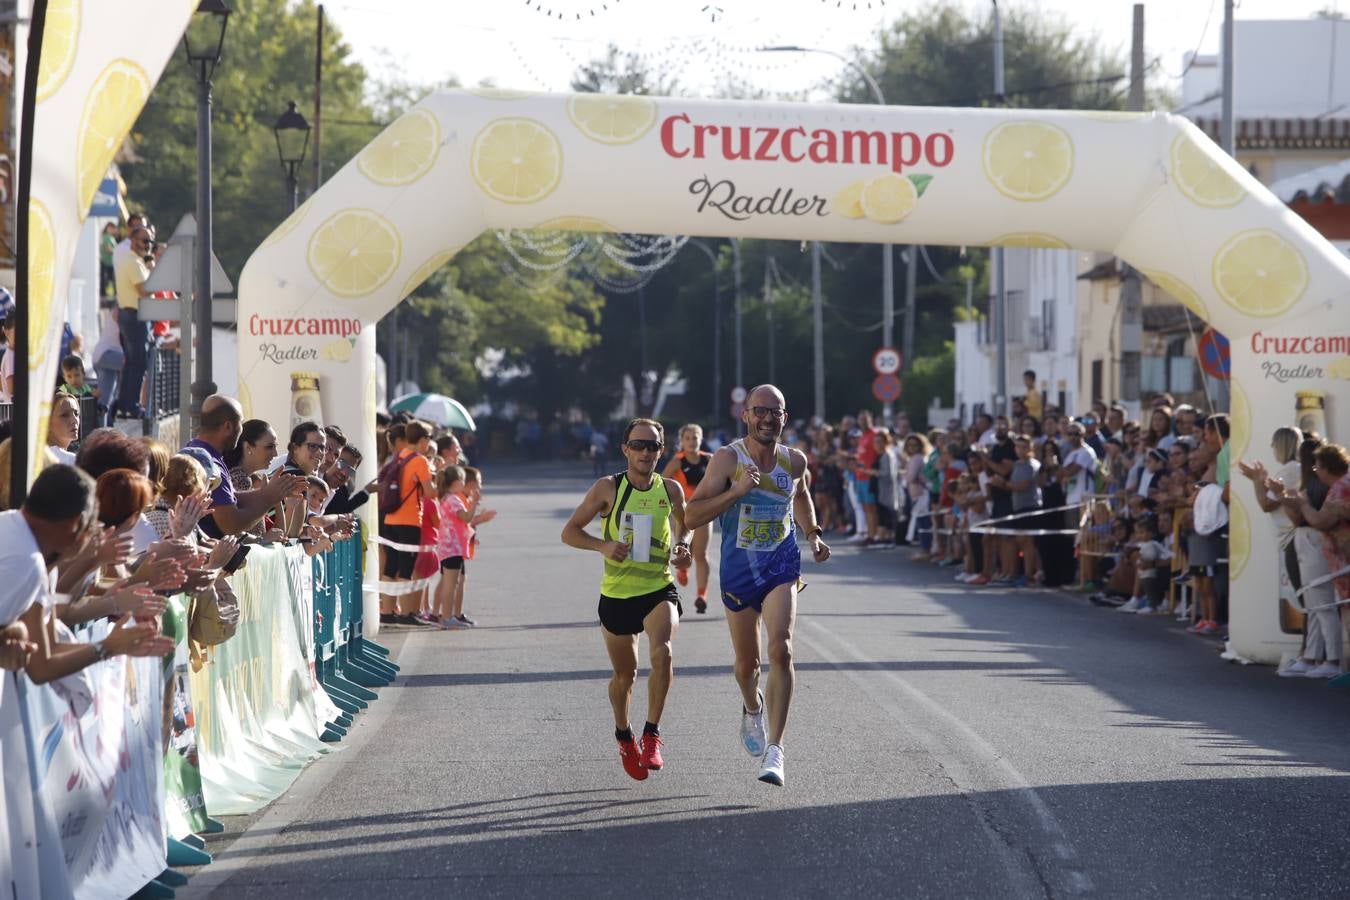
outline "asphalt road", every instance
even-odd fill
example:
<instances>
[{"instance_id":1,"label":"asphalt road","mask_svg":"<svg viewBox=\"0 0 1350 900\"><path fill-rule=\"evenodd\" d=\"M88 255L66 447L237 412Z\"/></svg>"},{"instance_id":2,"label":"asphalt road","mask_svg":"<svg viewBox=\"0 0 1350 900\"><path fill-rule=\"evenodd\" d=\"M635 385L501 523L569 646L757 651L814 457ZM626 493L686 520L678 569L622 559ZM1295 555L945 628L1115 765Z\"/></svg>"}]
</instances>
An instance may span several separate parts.
<instances>
[{"instance_id":1,"label":"asphalt road","mask_svg":"<svg viewBox=\"0 0 1350 900\"><path fill-rule=\"evenodd\" d=\"M404 668L336 753L312 765L287 795L258 817L236 821L208 847L217 857L179 897L718 897L1345 896L1350 893L1350 693L1219 661L1217 643L1185 634L1172 620L1116 615L1063 592L966 588L898 553L839 547L828 565L807 564L796 642L798 685L786 741L787 787L766 786L738 742L739 704L721 605L698 617L686 590L686 614L674 643L676 677L662 726L667 767L644 782L630 781L619 766L605 691L609 672L595 615L601 560L559 543L560 527L589 482L578 467L569 478L542 468L487 470L489 502L500 510L471 569L466 609L480 624L472 631L388 630L382 638ZM633 721L643 721L645 694L640 680Z\"/></svg>"}]
</instances>

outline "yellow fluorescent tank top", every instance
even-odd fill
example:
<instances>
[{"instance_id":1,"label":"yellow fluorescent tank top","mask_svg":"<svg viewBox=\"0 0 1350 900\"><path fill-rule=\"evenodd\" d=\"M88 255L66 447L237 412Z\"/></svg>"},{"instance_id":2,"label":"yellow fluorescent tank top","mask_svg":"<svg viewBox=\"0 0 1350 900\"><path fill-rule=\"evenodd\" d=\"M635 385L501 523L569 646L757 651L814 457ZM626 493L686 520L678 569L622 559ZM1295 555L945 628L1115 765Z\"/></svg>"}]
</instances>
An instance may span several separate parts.
<instances>
[{"instance_id":1,"label":"yellow fluorescent tank top","mask_svg":"<svg viewBox=\"0 0 1350 900\"><path fill-rule=\"evenodd\" d=\"M670 522L671 504L663 479L659 474L654 474L649 488L644 491L637 489L623 473L614 476L616 491L615 505L602 522L602 536L605 541L617 540L629 544L630 554L622 564L605 557L601 593L607 597L622 599L649 594L664 588L673 581L669 560L672 538Z\"/></svg>"}]
</instances>

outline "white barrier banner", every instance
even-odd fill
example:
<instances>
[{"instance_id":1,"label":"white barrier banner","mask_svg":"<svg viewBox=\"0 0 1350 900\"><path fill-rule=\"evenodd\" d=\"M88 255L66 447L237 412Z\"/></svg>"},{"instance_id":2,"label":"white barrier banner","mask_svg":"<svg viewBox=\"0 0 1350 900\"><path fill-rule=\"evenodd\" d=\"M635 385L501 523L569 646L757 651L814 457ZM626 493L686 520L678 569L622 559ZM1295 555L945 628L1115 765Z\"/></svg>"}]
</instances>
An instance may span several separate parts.
<instances>
[{"instance_id":1,"label":"white barrier banner","mask_svg":"<svg viewBox=\"0 0 1350 900\"><path fill-rule=\"evenodd\" d=\"M164 686L161 660L118 657L85 669L93 689L93 704L79 716L67 700L49 686L25 686L30 735L38 753L33 765L43 801L59 833L72 897L121 899L135 893L166 869L163 810L163 757L161 739ZM91 641L103 638L110 627L101 622L81 636ZM43 868L42 898L62 896L48 889L48 869Z\"/></svg>"}]
</instances>

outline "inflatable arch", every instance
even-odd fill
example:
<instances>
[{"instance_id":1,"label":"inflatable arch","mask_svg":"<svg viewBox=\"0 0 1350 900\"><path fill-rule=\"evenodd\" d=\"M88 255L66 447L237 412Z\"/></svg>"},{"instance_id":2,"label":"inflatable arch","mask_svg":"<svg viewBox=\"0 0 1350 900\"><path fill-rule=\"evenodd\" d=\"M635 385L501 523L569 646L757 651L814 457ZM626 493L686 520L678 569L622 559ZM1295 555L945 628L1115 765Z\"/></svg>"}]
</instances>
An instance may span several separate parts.
<instances>
[{"instance_id":1,"label":"inflatable arch","mask_svg":"<svg viewBox=\"0 0 1350 900\"><path fill-rule=\"evenodd\" d=\"M776 239L1073 248L1117 253L1232 340L1232 460L1260 457L1274 470L1266 442L1274 429L1306 414L1305 423L1344 444L1350 437L1350 321L1350 262L1185 119L1165 114L922 108L711 101L603 95L538 95L487 89L433 93L391 125L268 237L245 265L239 288L240 395L248 415L272 421L280 434L298 419L319 416L371 445L375 404L375 322L484 229L558 229ZM1237 651L1249 658L1271 662L1297 640L1280 632L1276 553L1271 526L1255 502L1250 483L1239 475L1232 483L1230 631ZM306 372L317 376L318 405Z\"/></svg>"}]
</instances>

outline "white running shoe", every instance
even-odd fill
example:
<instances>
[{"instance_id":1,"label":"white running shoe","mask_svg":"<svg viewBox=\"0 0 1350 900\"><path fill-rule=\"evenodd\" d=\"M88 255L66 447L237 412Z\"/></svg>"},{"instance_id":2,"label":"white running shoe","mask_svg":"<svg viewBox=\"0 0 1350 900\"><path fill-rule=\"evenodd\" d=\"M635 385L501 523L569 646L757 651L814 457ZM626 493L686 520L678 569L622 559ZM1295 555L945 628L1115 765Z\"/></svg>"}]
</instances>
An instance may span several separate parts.
<instances>
[{"instance_id":1,"label":"white running shoe","mask_svg":"<svg viewBox=\"0 0 1350 900\"><path fill-rule=\"evenodd\" d=\"M1277 675L1281 677L1305 677L1315 667L1301 658L1297 658L1282 668L1277 670Z\"/></svg>"},{"instance_id":2,"label":"white running shoe","mask_svg":"<svg viewBox=\"0 0 1350 900\"><path fill-rule=\"evenodd\" d=\"M1332 678L1341 674L1341 668L1339 662L1332 662L1328 661L1312 668L1306 672L1304 677L1317 679L1320 678Z\"/></svg>"},{"instance_id":3,"label":"white running shoe","mask_svg":"<svg viewBox=\"0 0 1350 900\"><path fill-rule=\"evenodd\" d=\"M758 758L764 755L767 741L765 722L765 705L763 692L758 692L758 712L750 713L743 708L741 724L741 741L747 752L753 757Z\"/></svg>"},{"instance_id":4,"label":"white running shoe","mask_svg":"<svg viewBox=\"0 0 1350 900\"><path fill-rule=\"evenodd\" d=\"M764 755L758 780L762 782L779 786L784 786L785 781L784 770L784 752L779 744L769 744Z\"/></svg>"},{"instance_id":5,"label":"white running shoe","mask_svg":"<svg viewBox=\"0 0 1350 900\"><path fill-rule=\"evenodd\" d=\"M1145 601L1139 597L1132 597L1124 604L1116 608L1117 613L1137 613L1145 606Z\"/></svg>"}]
</instances>

